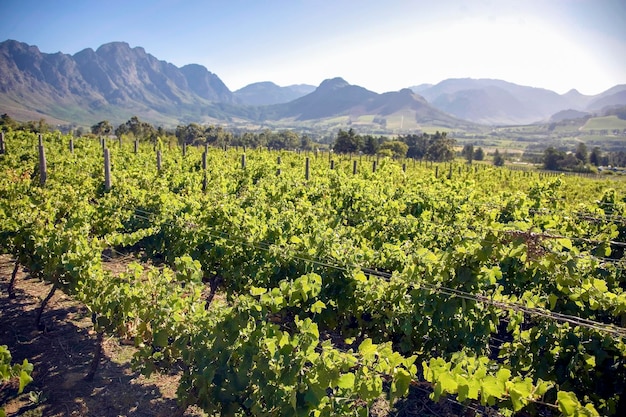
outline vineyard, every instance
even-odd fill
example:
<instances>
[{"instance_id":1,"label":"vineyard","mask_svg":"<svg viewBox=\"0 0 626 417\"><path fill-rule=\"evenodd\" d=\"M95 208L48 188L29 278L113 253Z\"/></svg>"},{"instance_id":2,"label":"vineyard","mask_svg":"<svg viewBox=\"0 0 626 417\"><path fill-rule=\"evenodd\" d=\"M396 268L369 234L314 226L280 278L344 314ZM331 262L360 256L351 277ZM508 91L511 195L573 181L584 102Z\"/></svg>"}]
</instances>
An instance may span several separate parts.
<instances>
[{"instance_id":1,"label":"vineyard","mask_svg":"<svg viewBox=\"0 0 626 417\"><path fill-rule=\"evenodd\" d=\"M51 297L56 289L86 304L99 337L114 335L133 342L138 349L132 364L143 373L166 372L175 365L184 371L176 394L181 411L194 404L212 416L367 416L372 402L385 398L391 406L414 390L427 390L434 402L446 398L476 413L558 416L625 415L626 394L626 182L515 171L483 165L443 164L322 153L180 146L82 138L13 132L5 133L0 150L0 249L33 276L52 284ZM119 254L138 259L117 275L103 267L109 258ZM97 350L86 378L94 378L99 358ZM14 271L6 298L20 285ZM33 326L40 325L47 297Z\"/></svg>"}]
</instances>

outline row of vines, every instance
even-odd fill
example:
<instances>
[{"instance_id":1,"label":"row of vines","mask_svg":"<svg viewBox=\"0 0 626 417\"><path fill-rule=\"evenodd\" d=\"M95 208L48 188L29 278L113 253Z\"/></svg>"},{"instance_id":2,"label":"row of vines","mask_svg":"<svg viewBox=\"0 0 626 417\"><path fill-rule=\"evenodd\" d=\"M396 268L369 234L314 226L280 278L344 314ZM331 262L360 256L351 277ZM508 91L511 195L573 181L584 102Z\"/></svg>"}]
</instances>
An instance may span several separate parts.
<instances>
[{"instance_id":1,"label":"row of vines","mask_svg":"<svg viewBox=\"0 0 626 417\"><path fill-rule=\"evenodd\" d=\"M10 254L32 274L84 303L91 311L96 332L132 339L138 348L133 365L147 374L182 364L183 374L177 394L182 411L191 403L217 415L309 416L367 415L370 404L384 396L392 403L413 389L428 387L433 401L443 397L474 407L492 407L505 416L521 411L537 415L615 415L626 410L626 198L626 182L559 177L488 167L444 166L380 159L374 169L367 161L346 156L247 150L245 160L237 149L161 148L151 145L76 139L52 134L42 137L47 157L47 179L42 186L36 135L9 131L0 162L0 253ZM116 253L133 254L156 265L150 268L136 263L117 276L106 271L103 264ZM103 146L109 148L111 188L104 185Z\"/></svg>"}]
</instances>

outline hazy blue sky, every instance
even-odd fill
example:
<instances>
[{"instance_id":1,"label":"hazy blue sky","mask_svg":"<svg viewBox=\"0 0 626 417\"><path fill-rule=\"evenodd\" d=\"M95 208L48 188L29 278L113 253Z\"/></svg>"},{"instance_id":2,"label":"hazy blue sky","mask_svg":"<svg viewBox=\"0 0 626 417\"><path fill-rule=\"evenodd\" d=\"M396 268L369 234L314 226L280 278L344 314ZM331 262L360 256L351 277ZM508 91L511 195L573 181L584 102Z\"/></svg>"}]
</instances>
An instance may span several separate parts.
<instances>
[{"instance_id":1,"label":"hazy blue sky","mask_svg":"<svg viewBox=\"0 0 626 417\"><path fill-rule=\"evenodd\" d=\"M573 87L586 94L596 94L616 84L626 83L626 0L378 0L273 0L241 1L159 0L153 1L119 0L0 0L0 40L13 39L37 46L45 53L62 52L72 54L86 48L97 49L101 44L113 41L125 41L133 47L140 46L158 58L181 66L191 63L201 64L220 77L232 91L256 81L272 81L280 85L303 83L317 85L325 79L340 76L350 82L377 92L393 91L423 83L434 83L452 77L497 78L521 84L552 89L562 94Z\"/></svg>"}]
</instances>

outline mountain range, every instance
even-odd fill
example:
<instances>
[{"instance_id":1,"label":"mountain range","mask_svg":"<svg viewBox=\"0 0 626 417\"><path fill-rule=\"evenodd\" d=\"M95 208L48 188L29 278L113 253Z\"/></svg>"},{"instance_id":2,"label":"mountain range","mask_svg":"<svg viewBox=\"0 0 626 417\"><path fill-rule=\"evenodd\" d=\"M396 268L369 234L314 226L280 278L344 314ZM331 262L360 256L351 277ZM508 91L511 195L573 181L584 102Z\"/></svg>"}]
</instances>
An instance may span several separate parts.
<instances>
[{"instance_id":1,"label":"mountain range","mask_svg":"<svg viewBox=\"0 0 626 417\"><path fill-rule=\"evenodd\" d=\"M0 43L0 113L6 113L19 120L47 119L49 123L90 125L104 119L118 125L133 116L159 125L172 126L194 122L241 125L294 127L304 123L346 125L377 131L417 130L423 126L454 127L475 125L524 124L549 120L553 114L586 114L608 106L626 105L626 85L618 85L598 95L586 96L574 90L561 95L549 90L522 86L500 80L486 79L447 79L435 85L425 84L380 94L349 83L341 78L327 79L317 87L304 84L281 87L269 81L255 83L233 92L217 76L201 65L191 64L180 67L158 59L139 47L132 48L125 42L114 42L102 45L96 50L88 48L73 55L61 53L42 53L37 47L11 40ZM578 113L562 113L570 110Z\"/></svg>"}]
</instances>

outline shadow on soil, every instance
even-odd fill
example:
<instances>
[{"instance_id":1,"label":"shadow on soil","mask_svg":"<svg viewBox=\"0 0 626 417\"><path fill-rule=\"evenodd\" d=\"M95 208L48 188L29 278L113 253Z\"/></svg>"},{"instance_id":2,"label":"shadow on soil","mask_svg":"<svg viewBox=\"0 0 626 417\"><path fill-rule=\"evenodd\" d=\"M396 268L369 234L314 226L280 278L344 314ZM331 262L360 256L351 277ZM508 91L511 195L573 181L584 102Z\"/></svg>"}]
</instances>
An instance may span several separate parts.
<instances>
[{"instance_id":1,"label":"shadow on soil","mask_svg":"<svg viewBox=\"0 0 626 417\"><path fill-rule=\"evenodd\" d=\"M104 354L93 382L86 382L84 378L89 369L96 344L96 336L91 329L90 315L85 307L72 301L60 291L51 299L42 317L45 328L42 332L35 325L37 309L50 287L33 278L25 279L22 272L15 284L15 299L9 299L7 289L10 276L2 266L9 263L4 259L0 263L0 345L8 345L15 363L26 359L34 365L33 382L26 387L25 393L16 398L18 383L14 382L0 391L0 404L4 405L8 416L15 415L35 417L40 416L168 416L176 414L178 408L174 398L165 398L160 387L150 383L131 370L129 364L117 364ZM133 352L123 352L123 345L118 352L128 360Z\"/></svg>"}]
</instances>

